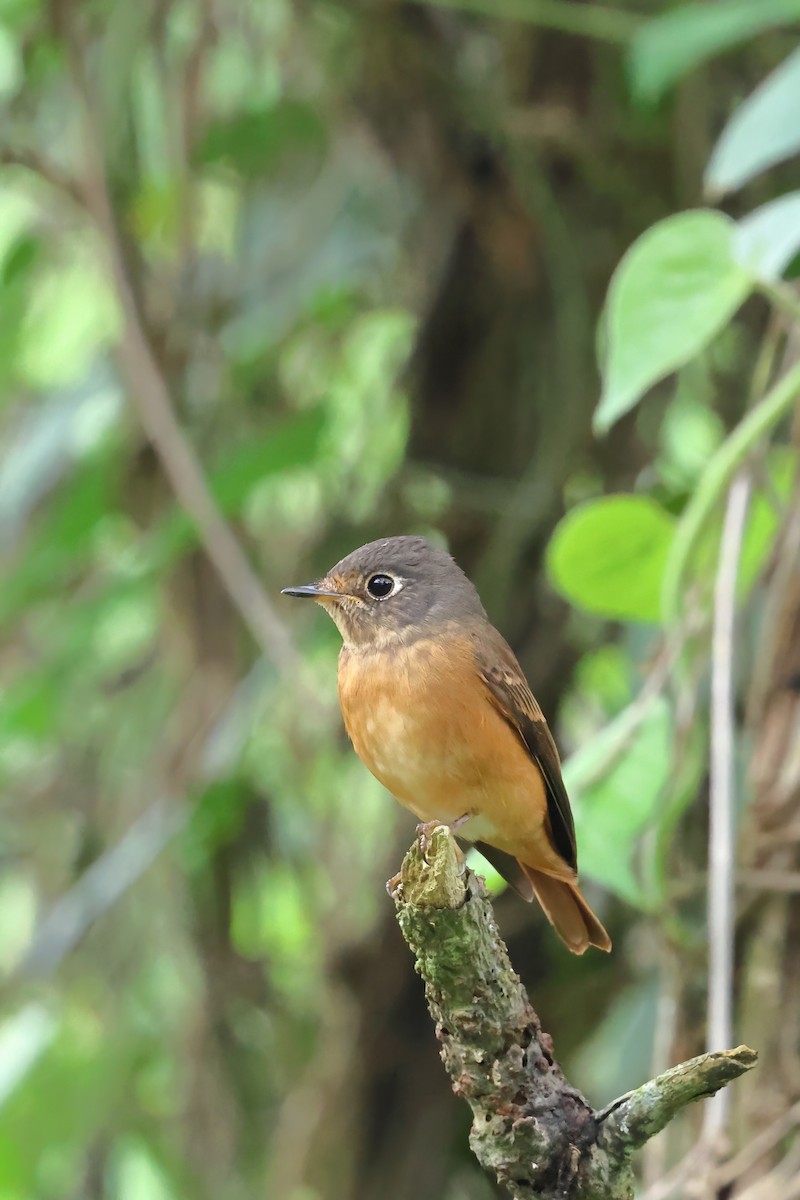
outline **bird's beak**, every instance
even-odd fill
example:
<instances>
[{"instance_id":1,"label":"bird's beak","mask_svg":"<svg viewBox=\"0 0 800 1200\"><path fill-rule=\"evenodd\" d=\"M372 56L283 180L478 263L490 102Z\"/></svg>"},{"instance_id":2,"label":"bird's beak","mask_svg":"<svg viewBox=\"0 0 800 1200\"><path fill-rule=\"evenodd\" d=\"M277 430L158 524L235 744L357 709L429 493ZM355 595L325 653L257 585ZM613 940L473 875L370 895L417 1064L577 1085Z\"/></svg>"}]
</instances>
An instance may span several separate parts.
<instances>
[{"instance_id":1,"label":"bird's beak","mask_svg":"<svg viewBox=\"0 0 800 1200\"><path fill-rule=\"evenodd\" d=\"M281 594L302 598L307 597L322 601L330 599L342 599L342 593L321 587L316 584L311 584L285 588L281 590Z\"/></svg>"}]
</instances>

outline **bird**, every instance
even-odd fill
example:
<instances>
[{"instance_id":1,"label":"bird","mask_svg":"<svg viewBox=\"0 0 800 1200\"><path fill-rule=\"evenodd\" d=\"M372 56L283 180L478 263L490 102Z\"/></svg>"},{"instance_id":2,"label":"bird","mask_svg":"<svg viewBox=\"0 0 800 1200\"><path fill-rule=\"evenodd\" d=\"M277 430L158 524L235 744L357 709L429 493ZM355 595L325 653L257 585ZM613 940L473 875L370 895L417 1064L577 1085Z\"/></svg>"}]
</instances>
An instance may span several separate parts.
<instances>
[{"instance_id":1,"label":"bird","mask_svg":"<svg viewBox=\"0 0 800 1200\"><path fill-rule=\"evenodd\" d=\"M474 585L447 551L418 536L395 536L372 541L351 552L314 583L281 589L285 595L316 600L336 623L343 640L338 662L338 694L346 731L359 757L387 790L421 822L447 824L459 839L473 843L527 901L535 898L568 950L581 955L590 945L609 952L612 940L578 889L576 834L555 741L514 653L488 617Z\"/></svg>"}]
</instances>

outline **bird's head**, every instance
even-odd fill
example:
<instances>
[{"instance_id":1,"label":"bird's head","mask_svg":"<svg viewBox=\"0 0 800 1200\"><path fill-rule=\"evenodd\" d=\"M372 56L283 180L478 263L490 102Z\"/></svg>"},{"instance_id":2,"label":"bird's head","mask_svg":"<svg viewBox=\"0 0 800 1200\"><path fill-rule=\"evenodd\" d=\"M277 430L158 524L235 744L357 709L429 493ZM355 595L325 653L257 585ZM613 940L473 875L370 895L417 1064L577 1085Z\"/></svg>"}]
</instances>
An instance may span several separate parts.
<instances>
[{"instance_id":1,"label":"bird's head","mask_svg":"<svg viewBox=\"0 0 800 1200\"><path fill-rule=\"evenodd\" d=\"M315 583L282 589L284 594L313 599L323 606L338 626L345 644L380 647L398 639L407 642L425 636L446 622L486 617L477 591L450 555L421 537L401 536L371 542L351 552Z\"/></svg>"}]
</instances>

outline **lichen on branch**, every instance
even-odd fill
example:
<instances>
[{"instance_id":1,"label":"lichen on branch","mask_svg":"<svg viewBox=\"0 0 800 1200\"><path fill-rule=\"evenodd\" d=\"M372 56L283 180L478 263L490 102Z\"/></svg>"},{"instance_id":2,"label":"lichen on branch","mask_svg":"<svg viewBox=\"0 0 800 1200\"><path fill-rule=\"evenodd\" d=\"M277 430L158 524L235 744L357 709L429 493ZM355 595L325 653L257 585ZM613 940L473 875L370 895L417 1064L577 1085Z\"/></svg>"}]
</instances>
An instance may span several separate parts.
<instances>
[{"instance_id":1,"label":"lichen on branch","mask_svg":"<svg viewBox=\"0 0 800 1200\"><path fill-rule=\"evenodd\" d=\"M565 1078L554 1057L553 1048L507 955L483 882L468 869L447 826L423 826L391 885L401 931L415 956L453 1090L470 1104L474 1118L469 1143L479 1162L517 1197L537 1196L541 1200L633 1200L632 1154L688 1103L711 1094L756 1064L756 1054L747 1047L701 1056L673 1068L597 1112Z\"/></svg>"}]
</instances>

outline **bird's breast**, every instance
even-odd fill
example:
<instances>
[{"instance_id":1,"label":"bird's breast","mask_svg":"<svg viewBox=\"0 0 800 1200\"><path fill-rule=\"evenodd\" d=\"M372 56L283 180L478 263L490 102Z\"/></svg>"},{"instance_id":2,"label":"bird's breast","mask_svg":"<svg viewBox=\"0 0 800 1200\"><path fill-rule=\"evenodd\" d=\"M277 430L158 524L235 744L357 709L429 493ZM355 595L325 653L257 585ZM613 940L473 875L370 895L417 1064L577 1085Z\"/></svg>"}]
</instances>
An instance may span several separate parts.
<instances>
[{"instance_id":1,"label":"bird's breast","mask_svg":"<svg viewBox=\"0 0 800 1200\"><path fill-rule=\"evenodd\" d=\"M473 667L470 646L444 645L422 639L397 651L342 651L339 668L339 696L346 727L356 751L374 775L406 806L423 820L453 821L468 811L477 814L461 832L473 841L490 836L492 822L481 815L486 808L487 791L498 774L493 760L496 747L487 743L487 737L498 732L494 723L500 724L484 696L482 686ZM500 729L501 742L506 729Z\"/></svg>"},{"instance_id":2,"label":"bird's breast","mask_svg":"<svg viewBox=\"0 0 800 1200\"><path fill-rule=\"evenodd\" d=\"M468 813L469 819L459 825L457 836L487 843L555 876L572 873L551 842L546 787L540 768L511 722L497 708L476 665L476 634L470 630L444 631L434 639L422 639L392 648L344 647L339 660L339 696L347 731L359 756L386 788L421 820L452 823Z\"/></svg>"}]
</instances>

